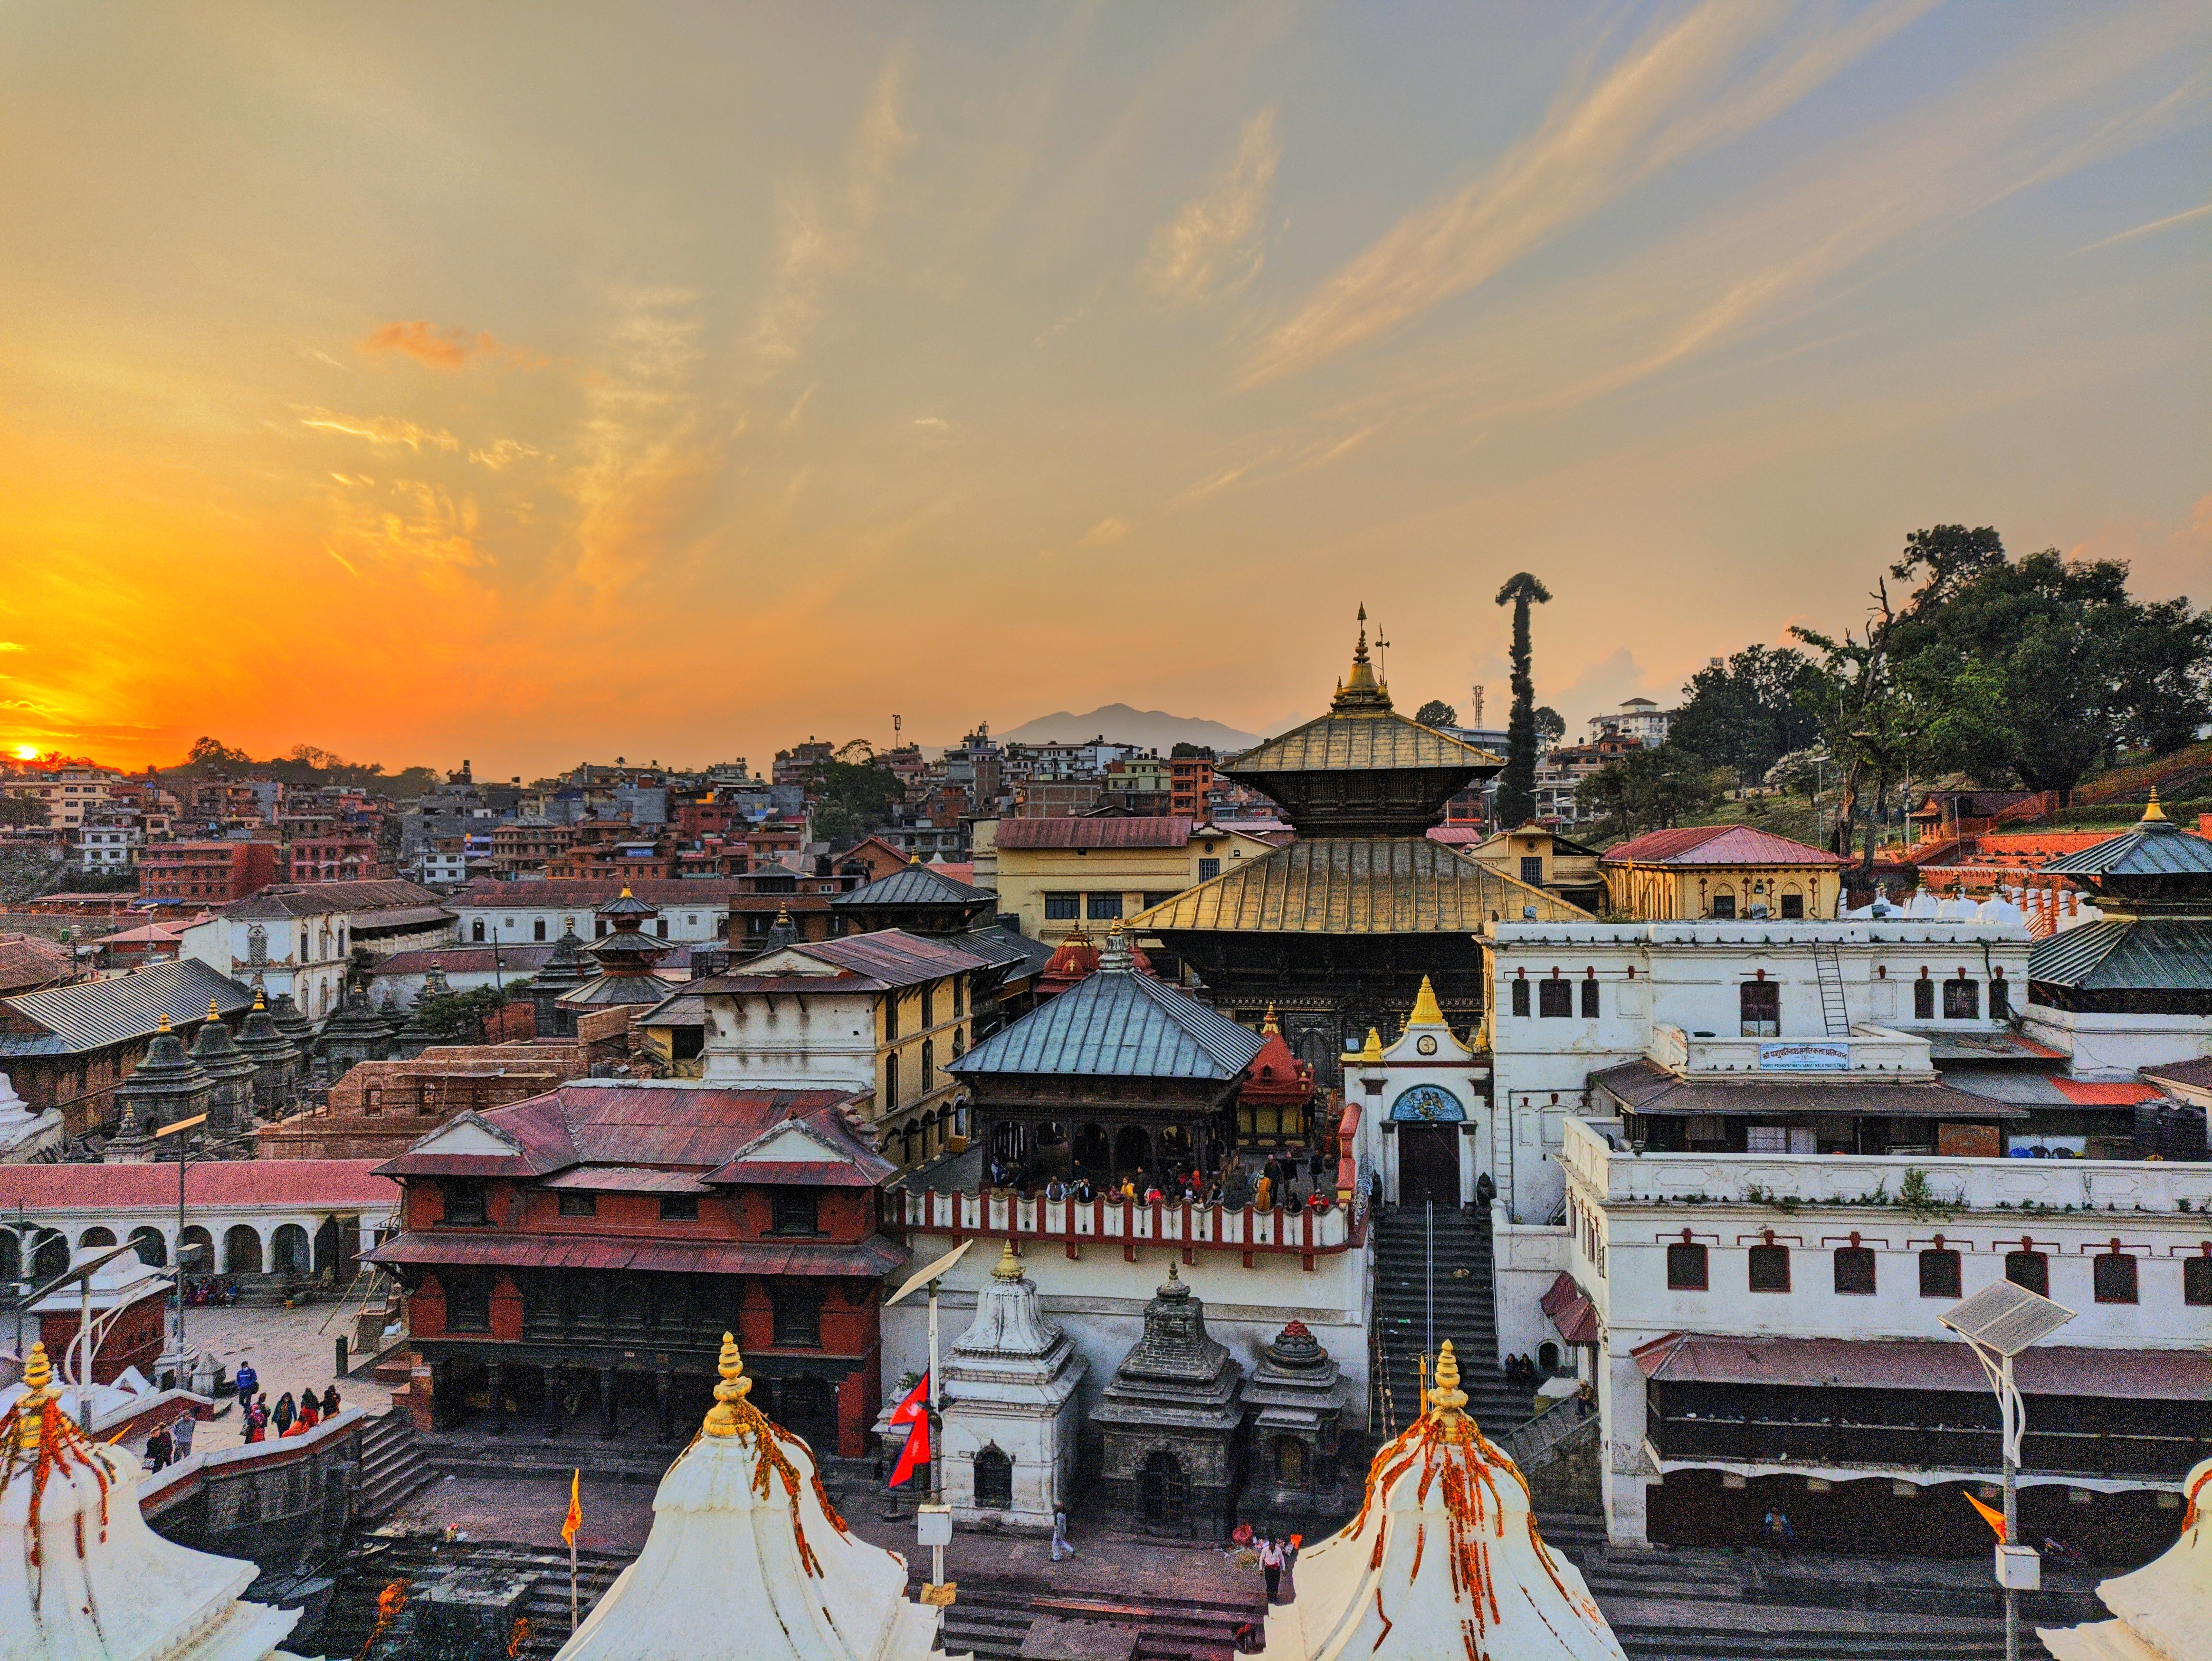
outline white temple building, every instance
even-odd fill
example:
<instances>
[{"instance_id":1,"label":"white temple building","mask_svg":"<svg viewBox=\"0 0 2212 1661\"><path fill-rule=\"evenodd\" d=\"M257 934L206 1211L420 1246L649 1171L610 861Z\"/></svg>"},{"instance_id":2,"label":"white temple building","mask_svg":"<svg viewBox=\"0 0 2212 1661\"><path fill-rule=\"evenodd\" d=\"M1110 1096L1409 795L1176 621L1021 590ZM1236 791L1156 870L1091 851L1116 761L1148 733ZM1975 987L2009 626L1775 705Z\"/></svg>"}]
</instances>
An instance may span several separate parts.
<instances>
[{"instance_id":1,"label":"white temple building","mask_svg":"<svg viewBox=\"0 0 2212 1661\"><path fill-rule=\"evenodd\" d=\"M978 1292L975 1320L954 1345L942 1376L945 1497L959 1521L972 1522L987 1517L1048 1529L1055 1509L1071 1497L1079 1451L1077 1398L1088 1367L1065 1330L1040 1314L1037 1293L1009 1238L988 1281Z\"/></svg>"},{"instance_id":2,"label":"white temple building","mask_svg":"<svg viewBox=\"0 0 2212 1661\"><path fill-rule=\"evenodd\" d=\"M63 1415L43 1345L34 1345L27 1361L24 1392L0 1422L0 1661L113 1661L113 1658L158 1658L160 1661L298 1661L276 1647L301 1618L300 1613L241 1601L240 1595L258 1574L255 1564L180 1547L156 1535L141 1516L137 1491L143 1470L135 1454L88 1439Z\"/></svg>"},{"instance_id":3,"label":"white temple building","mask_svg":"<svg viewBox=\"0 0 2212 1661\"><path fill-rule=\"evenodd\" d=\"M2192 1468L2185 1487L2186 1509L2180 1536L2165 1554L2140 1569L2101 1582L2098 1594L2117 1619L2064 1628L2038 1628L2038 1635L2057 1661L2212 1661L2212 1518L2205 1509L2212 1501L2212 1459Z\"/></svg>"},{"instance_id":4,"label":"white temple building","mask_svg":"<svg viewBox=\"0 0 2212 1661\"><path fill-rule=\"evenodd\" d=\"M1522 1474L1467 1415L1454 1350L1448 1341L1441 1348L1425 1413L1379 1451L1370 1468L1361 1512L1348 1527L1306 1550L1297 1567L1297 1601L1269 1609L1263 1654L1273 1661L1449 1661L1511 1657L1511 1661L1620 1661L1624 1653L1574 1565L1548 1550L1540 1536Z\"/></svg>"},{"instance_id":5,"label":"white temple building","mask_svg":"<svg viewBox=\"0 0 2212 1661\"><path fill-rule=\"evenodd\" d=\"M618 1578L558 1654L558 1661L668 1661L669 1658L744 1658L744 1661L929 1661L940 1619L939 1610L907 1601L905 1560L853 1536L826 1498L810 1447L750 1405L738 1346L724 1335L714 1401L698 1437L670 1468L656 1494L654 1523L642 1554Z\"/></svg>"}]
</instances>

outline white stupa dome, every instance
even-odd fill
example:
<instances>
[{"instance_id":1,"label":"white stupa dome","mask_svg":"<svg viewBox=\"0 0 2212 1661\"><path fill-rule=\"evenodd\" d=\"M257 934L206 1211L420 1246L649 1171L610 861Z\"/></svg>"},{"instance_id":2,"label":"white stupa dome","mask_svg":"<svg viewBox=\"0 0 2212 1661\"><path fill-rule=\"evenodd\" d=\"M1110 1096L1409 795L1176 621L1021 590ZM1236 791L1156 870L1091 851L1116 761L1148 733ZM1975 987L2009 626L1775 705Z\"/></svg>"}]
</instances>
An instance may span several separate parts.
<instances>
[{"instance_id":1,"label":"white stupa dome","mask_svg":"<svg viewBox=\"0 0 2212 1661\"><path fill-rule=\"evenodd\" d=\"M112 1661L114 1657L173 1661L297 1661L276 1649L301 1615L239 1600L258 1573L255 1564L177 1546L155 1533L141 1516L137 1492L143 1470L128 1449L88 1439L61 1411L43 1345L34 1345L25 1368L26 1390L0 1425L0 1661Z\"/></svg>"},{"instance_id":2,"label":"white stupa dome","mask_svg":"<svg viewBox=\"0 0 2212 1661\"><path fill-rule=\"evenodd\" d=\"M2024 924L2026 921L2024 913L2013 901L2001 893L1982 903L1978 909L1979 920L1986 922Z\"/></svg>"},{"instance_id":3,"label":"white stupa dome","mask_svg":"<svg viewBox=\"0 0 2212 1661\"><path fill-rule=\"evenodd\" d=\"M739 1658L752 1661L965 1661L933 1650L940 1613L907 1600L905 1560L852 1535L827 1498L806 1442L775 1425L745 1399L750 1389L734 1339L724 1334L715 1400L698 1437L664 1475L654 1500L654 1523L641 1555L624 1570L561 1651L556 1661L668 1661L668 1658Z\"/></svg>"},{"instance_id":4,"label":"white stupa dome","mask_svg":"<svg viewBox=\"0 0 2212 1661\"><path fill-rule=\"evenodd\" d=\"M1488 1441L1465 1412L1455 1358L1448 1342L1439 1354L1427 1411L1377 1454L1368 1474L1361 1510L1352 1524L1304 1552L1297 1565L1297 1600L1268 1610L1264 1656L1276 1661L1443 1661L1468 1655L1495 1656L1517 1661L1621 1661L1623 1652L1575 1566L1547 1549L1537 1529L1525 1481L1510 1457Z\"/></svg>"},{"instance_id":5,"label":"white stupa dome","mask_svg":"<svg viewBox=\"0 0 2212 1661\"><path fill-rule=\"evenodd\" d=\"M2056 1661L2212 1661L2212 1518L2205 1509L2212 1501L2212 1459L2193 1467L2185 1482L2185 1509L2180 1536L2165 1554L2139 1570L2101 1582L2097 1592L2118 1619L2065 1628L2038 1628L2038 1634Z\"/></svg>"}]
</instances>

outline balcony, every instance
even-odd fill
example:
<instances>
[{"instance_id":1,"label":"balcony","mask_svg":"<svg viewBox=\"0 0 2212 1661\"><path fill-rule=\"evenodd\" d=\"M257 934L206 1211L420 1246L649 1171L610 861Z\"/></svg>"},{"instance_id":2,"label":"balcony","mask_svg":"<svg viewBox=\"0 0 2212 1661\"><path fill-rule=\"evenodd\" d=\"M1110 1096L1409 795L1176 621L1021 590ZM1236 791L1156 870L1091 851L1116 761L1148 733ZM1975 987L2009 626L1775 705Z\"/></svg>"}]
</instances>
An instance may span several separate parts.
<instances>
[{"instance_id":1,"label":"balcony","mask_svg":"<svg viewBox=\"0 0 2212 1661\"><path fill-rule=\"evenodd\" d=\"M1854 1023L1847 1037L1728 1037L1692 1032L1678 1025L1656 1023L1646 1055L1657 1065L1688 1079L1771 1074L1802 1077L1809 1074L1880 1074L1889 1080L1924 1080L1936 1078L1929 1040L1924 1037L1864 1023Z\"/></svg>"},{"instance_id":2,"label":"balcony","mask_svg":"<svg viewBox=\"0 0 2212 1661\"><path fill-rule=\"evenodd\" d=\"M1358 1243L1360 1233L1341 1205L1323 1210L1275 1208L1265 1211L1174 1202L1155 1205L1111 1199L1054 1201L1006 1191L942 1193L933 1189L896 1189L886 1196L887 1222L911 1232L1062 1242L1074 1256L1083 1244L1168 1246L1241 1252L1249 1259L1255 1253L1297 1253L1304 1257L1340 1252Z\"/></svg>"},{"instance_id":3,"label":"balcony","mask_svg":"<svg viewBox=\"0 0 2212 1661\"><path fill-rule=\"evenodd\" d=\"M1907 1171L1918 1171L1925 1195L1913 1205L1932 1215L1971 1212L2113 1211L2177 1216L2212 1212L2212 1163L1950 1158L1932 1156L1688 1153L1636 1154L1609 1145L1607 1132L1619 1141L1619 1121L1568 1120L1559 1158L1576 1182L1608 1205L1655 1205L1682 1202L1788 1207L1905 1205Z\"/></svg>"}]
</instances>

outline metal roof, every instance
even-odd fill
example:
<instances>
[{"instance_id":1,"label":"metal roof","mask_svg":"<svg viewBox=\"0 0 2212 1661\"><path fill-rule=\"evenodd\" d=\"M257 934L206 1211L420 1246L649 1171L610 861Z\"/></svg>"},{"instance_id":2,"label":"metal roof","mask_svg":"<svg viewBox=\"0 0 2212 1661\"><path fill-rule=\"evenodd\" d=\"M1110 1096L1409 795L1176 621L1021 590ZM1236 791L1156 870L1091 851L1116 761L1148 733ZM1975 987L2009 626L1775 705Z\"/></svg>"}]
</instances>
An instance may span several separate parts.
<instances>
[{"instance_id":1,"label":"metal roof","mask_svg":"<svg viewBox=\"0 0 2212 1661\"><path fill-rule=\"evenodd\" d=\"M1906 1083L1867 1075L1808 1075L1788 1080L1769 1075L1741 1081L1683 1080L1645 1059L1592 1072L1588 1081L1629 1110L1643 1115L1837 1114L1983 1120L2026 1117L2027 1108L1939 1083Z\"/></svg>"},{"instance_id":2,"label":"metal roof","mask_svg":"<svg viewBox=\"0 0 2212 1661\"><path fill-rule=\"evenodd\" d=\"M2045 873L2065 875L2145 877L2192 876L2212 878L2212 841L2163 819L2147 822L2089 848L2051 860L2039 868Z\"/></svg>"},{"instance_id":3,"label":"metal roof","mask_svg":"<svg viewBox=\"0 0 2212 1661\"><path fill-rule=\"evenodd\" d=\"M332 913L421 910L442 916L438 894L409 881L385 879L272 885L247 898L220 908L216 915L225 917L252 919L321 916Z\"/></svg>"},{"instance_id":4,"label":"metal roof","mask_svg":"<svg viewBox=\"0 0 2212 1661\"><path fill-rule=\"evenodd\" d=\"M1000 819L995 845L1001 849L1069 849L1079 848L1130 848L1182 849L1189 843L1196 823L1187 815L1135 818L1045 818Z\"/></svg>"},{"instance_id":5,"label":"metal roof","mask_svg":"<svg viewBox=\"0 0 2212 1661\"><path fill-rule=\"evenodd\" d=\"M897 929L887 929L822 941L796 945L787 949L858 975L873 977L891 985L908 985L985 966L981 960L951 945Z\"/></svg>"},{"instance_id":6,"label":"metal roof","mask_svg":"<svg viewBox=\"0 0 2212 1661\"><path fill-rule=\"evenodd\" d=\"M1054 949L1052 944L994 927L976 928L954 937L960 949L983 960L986 964L1011 965L1030 974L1038 972L1049 962Z\"/></svg>"},{"instance_id":7,"label":"metal roof","mask_svg":"<svg viewBox=\"0 0 2212 1661\"><path fill-rule=\"evenodd\" d=\"M1670 1334L1632 1351L1640 1369L1654 1381L1899 1390L1958 1390L1987 1396L1989 1379L1964 1342L1937 1339L1850 1340L1827 1338L1729 1337ZM2097 1348L2039 1344L2022 1351L2014 1362L2015 1379L2022 1393L2202 1402L2212 1397L2212 1356L2199 1349Z\"/></svg>"},{"instance_id":8,"label":"metal roof","mask_svg":"<svg viewBox=\"0 0 2212 1661\"><path fill-rule=\"evenodd\" d=\"M1101 970L947 1065L947 1070L963 1077L1008 1074L1214 1080L1226 1081L1239 1076L1265 1045L1262 1037L1158 980L1133 972Z\"/></svg>"},{"instance_id":9,"label":"metal roof","mask_svg":"<svg viewBox=\"0 0 2212 1661\"><path fill-rule=\"evenodd\" d=\"M970 905L995 903L996 897L988 891L947 876L925 865L909 864L879 879L831 899L833 907Z\"/></svg>"},{"instance_id":10,"label":"metal roof","mask_svg":"<svg viewBox=\"0 0 2212 1661\"><path fill-rule=\"evenodd\" d=\"M612 1269L638 1272L877 1278L907 1262L906 1254L879 1235L849 1244L811 1241L738 1243L609 1238L599 1235L483 1235L440 1230L405 1233L364 1256L368 1261L398 1265Z\"/></svg>"},{"instance_id":11,"label":"metal roof","mask_svg":"<svg viewBox=\"0 0 2212 1661\"><path fill-rule=\"evenodd\" d=\"M477 879L442 902L447 907L489 910L503 909L561 909L589 910L618 897L626 885L636 897L667 909L695 904L703 908L721 906L741 891L736 879L618 879L510 881L494 879Z\"/></svg>"},{"instance_id":12,"label":"metal roof","mask_svg":"<svg viewBox=\"0 0 2212 1661\"><path fill-rule=\"evenodd\" d=\"M1698 867L1753 866L1839 867L1845 862L1833 854L1753 826L1726 824L1684 827L1648 832L1607 849L1600 857L1607 865L1643 864Z\"/></svg>"},{"instance_id":13,"label":"metal roof","mask_svg":"<svg viewBox=\"0 0 2212 1661\"><path fill-rule=\"evenodd\" d=\"M205 1020L211 1001L224 1015L243 1013L252 1005L251 990L195 959L185 958L144 967L121 977L21 995L4 1000L19 1015L62 1038L75 1050L93 1050L148 1037L156 1031L165 1015L173 1025L182 1026Z\"/></svg>"},{"instance_id":14,"label":"metal roof","mask_svg":"<svg viewBox=\"0 0 2212 1661\"><path fill-rule=\"evenodd\" d=\"M2075 927L2033 943L2029 956L2030 982L2085 990L2212 991L2212 919L2167 917L2145 920L2107 919Z\"/></svg>"},{"instance_id":15,"label":"metal roof","mask_svg":"<svg viewBox=\"0 0 2212 1661\"><path fill-rule=\"evenodd\" d=\"M1133 933L1191 931L1380 934L1424 933L1478 934L1490 920L1520 921L1529 906L1541 921L1589 921L1591 915L1546 891L1520 882L1425 837L1304 838L1272 851L1137 915L1127 925Z\"/></svg>"},{"instance_id":16,"label":"metal roof","mask_svg":"<svg viewBox=\"0 0 2212 1661\"><path fill-rule=\"evenodd\" d=\"M1217 772L1242 782L1286 773L1394 770L1455 771L1485 776L1503 770L1505 759L1387 709L1379 711L1332 711L1217 764Z\"/></svg>"}]
</instances>

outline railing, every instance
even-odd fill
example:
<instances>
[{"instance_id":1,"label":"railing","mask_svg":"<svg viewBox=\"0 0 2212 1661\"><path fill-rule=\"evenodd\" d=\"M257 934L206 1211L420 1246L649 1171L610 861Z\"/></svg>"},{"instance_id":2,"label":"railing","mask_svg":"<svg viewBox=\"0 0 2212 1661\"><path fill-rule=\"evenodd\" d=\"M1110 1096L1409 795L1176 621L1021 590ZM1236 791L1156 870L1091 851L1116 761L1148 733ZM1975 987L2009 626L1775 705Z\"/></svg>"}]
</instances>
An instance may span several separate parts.
<instances>
[{"instance_id":1,"label":"railing","mask_svg":"<svg viewBox=\"0 0 2212 1661\"><path fill-rule=\"evenodd\" d=\"M1562 1401L1498 1439L1497 1444L1525 1475L1559 1457L1571 1443L1596 1439L1601 1422L1598 1414L1579 1412L1571 1401Z\"/></svg>"},{"instance_id":2,"label":"railing","mask_svg":"<svg viewBox=\"0 0 2212 1661\"><path fill-rule=\"evenodd\" d=\"M1344 1251L1361 1238L1343 1207L1257 1209L1173 1201L1153 1204L1119 1198L1053 1200L1004 1190L974 1193L930 1190L894 1190L886 1200L890 1225L914 1232L1062 1241L1073 1246L1084 1243L1169 1245L1250 1252L1262 1251L1314 1255Z\"/></svg>"}]
</instances>

